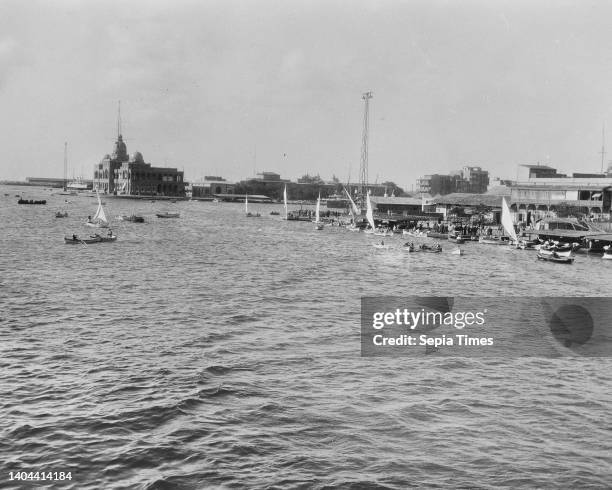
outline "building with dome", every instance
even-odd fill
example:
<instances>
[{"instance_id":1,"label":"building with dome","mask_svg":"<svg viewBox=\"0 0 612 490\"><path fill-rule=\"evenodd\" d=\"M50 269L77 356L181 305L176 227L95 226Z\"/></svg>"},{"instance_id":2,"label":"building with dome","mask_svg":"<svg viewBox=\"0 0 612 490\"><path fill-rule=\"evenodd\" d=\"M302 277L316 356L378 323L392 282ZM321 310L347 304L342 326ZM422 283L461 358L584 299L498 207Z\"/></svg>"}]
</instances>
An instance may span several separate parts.
<instances>
[{"instance_id":1,"label":"building with dome","mask_svg":"<svg viewBox=\"0 0 612 490\"><path fill-rule=\"evenodd\" d=\"M143 155L139 152L135 152L127 161L122 163L115 171L114 179L115 185L115 194L122 195L168 196L177 197L185 197L185 192L184 173L175 168L161 167L154 167L144 161Z\"/></svg>"},{"instance_id":2,"label":"building with dome","mask_svg":"<svg viewBox=\"0 0 612 490\"><path fill-rule=\"evenodd\" d=\"M116 188L115 177L116 171L124 162L128 162L129 158L126 145L120 133L119 133L112 155L107 154L99 163L95 165L94 169L93 188L104 193L116 193Z\"/></svg>"},{"instance_id":3,"label":"building with dome","mask_svg":"<svg viewBox=\"0 0 612 490\"><path fill-rule=\"evenodd\" d=\"M181 197L185 196L184 172L175 168L159 167L152 167L150 163L145 163L142 153L138 152L128 155L126 145L120 132L120 119L118 125L118 136L113 153L105 156L94 168L93 188L105 193L120 195L164 196Z\"/></svg>"}]
</instances>

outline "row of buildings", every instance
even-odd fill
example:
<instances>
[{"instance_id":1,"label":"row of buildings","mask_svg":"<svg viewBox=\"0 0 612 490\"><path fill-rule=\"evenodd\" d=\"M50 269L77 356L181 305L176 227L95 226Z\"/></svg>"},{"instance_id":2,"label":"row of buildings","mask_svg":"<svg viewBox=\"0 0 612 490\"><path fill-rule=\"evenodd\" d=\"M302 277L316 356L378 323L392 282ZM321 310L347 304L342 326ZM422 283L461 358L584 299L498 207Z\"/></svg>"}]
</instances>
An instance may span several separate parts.
<instances>
[{"instance_id":1,"label":"row of buildings","mask_svg":"<svg viewBox=\"0 0 612 490\"><path fill-rule=\"evenodd\" d=\"M476 212L479 216L486 210L495 216L500 212L502 198L506 199L517 222L529 223L544 216L562 212L570 212L596 218L609 218L612 204L612 164L604 174L575 173L570 176L559 173L554 167L539 165L519 165L516 182L500 181L492 189L488 172L480 167L464 166L461 170L445 175L436 174L423 176L417 182L417 193L407 194L392 182L367 185L378 212L410 214L414 215L431 212L447 217L453 213L468 217ZM140 152L129 154L120 129L120 120L118 120L118 133L113 152L104 156L94 167L92 187L107 194L126 195L189 197L197 199L225 198L239 200L246 194L259 196L264 200L282 200L285 188L291 200L311 200L317 197L328 198L328 205L344 207L348 204L340 195L345 188L352 194L359 192L358 185L343 184L336 178L326 183L318 176L305 175L294 183L274 172L263 172L254 177L236 183L230 182L219 176L207 176L201 181L188 184L184 181L184 172L171 167L155 167L146 162Z\"/></svg>"},{"instance_id":2,"label":"row of buildings","mask_svg":"<svg viewBox=\"0 0 612 490\"><path fill-rule=\"evenodd\" d=\"M489 173L480 167L470 166L465 166L460 170L447 174L435 174L423 176L417 180L417 191L419 194L440 195L444 195L454 193L485 193L489 185Z\"/></svg>"},{"instance_id":3,"label":"row of buildings","mask_svg":"<svg viewBox=\"0 0 612 490\"><path fill-rule=\"evenodd\" d=\"M554 167L535 165L521 165L518 172L519 178L515 181L501 181L486 192L477 194L457 192L434 196L426 193L409 197L389 198L373 198L372 201L379 212L409 216L415 216L424 212L443 219L454 219L458 221L481 220L500 222L502 199L506 199L515 223L527 226L542 218L553 216L573 216L596 220L610 220L612 204L612 164L606 173L598 174L575 173L570 176L559 173Z\"/></svg>"}]
</instances>

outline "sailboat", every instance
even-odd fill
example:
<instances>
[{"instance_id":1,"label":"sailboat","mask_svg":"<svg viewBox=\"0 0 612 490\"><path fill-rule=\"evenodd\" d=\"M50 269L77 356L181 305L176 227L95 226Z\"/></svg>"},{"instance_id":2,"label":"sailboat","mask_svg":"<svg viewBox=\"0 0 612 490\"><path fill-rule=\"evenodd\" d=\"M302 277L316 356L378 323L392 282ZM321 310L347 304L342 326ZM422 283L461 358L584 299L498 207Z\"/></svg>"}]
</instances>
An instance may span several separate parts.
<instances>
[{"instance_id":1,"label":"sailboat","mask_svg":"<svg viewBox=\"0 0 612 490\"><path fill-rule=\"evenodd\" d=\"M373 217L373 211L369 195L369 191L366 195L366 217L368 222L370 226L370 228L365 230L365 233L369 233L370 234L374 233L376 229Z\"/></svg>"},{"instance_id":2,"label":"sailboat","mask_svg":"<svg viewBox=\"0 0 612 490\"><path fill-rule=\"evenodd\" d=\"M353 231L359 231L359 227L357 227L355 223L356 219L357 216L360 215L360 212L350 195L346 188L344 190L349 200L350 204L350 206L349 211L351 215L351 219L352 223L348 226L347 227L348 230Z\"/></svg>"},{"instance_id":3,"label":"sailboat","mask_svg":"<svg viewBox=\"0 0 612 490\"><path fill-rule=\"evenodd\" d=\"M105 214L103 206L98 193L96 190L96 194L98 202L98 207L96 212L94 216L89 218L85 224L88 226L100 228L108 228L109 224Z\"/></svg>"},{"instance_id":4,"label":"sailboat","mask_svg":"<svg viewBox=\"0 0 612 490\"><path fill-rule=\"evenodd\" d=\"M254 214L248 211L248 195L245 195L245 211L246 217L260 217L260 214L258 213Z\"/></svg>"},{"instance_id":5,"label":"sailboat","mask_svg":"<svg viewBox=\"0 0 612 490\"><path fill-rule=\"evenodd\" d=\"M285 219L286 221L288 217L288 213L287 196L287 188L285 184L284 189L284 196L283 194L284 200Z\"/></svg>"},{"instance_id":6,"label":"sailboat","mask_svg":"<svg viewBox=\"0 0 612 490\"><path fill-rule=\"evenodd\" d=\"M518 247L519 241L517 235L515 231L513 222L511 217L510 210L505 198L502 198L502 211L501 222L506 232L510 237L513 243Z\"/></svg>"},{"instance_id":7,"label":"sailboat","mask_svg":"<svg viewBox=\"0 0 612 490\"><path fill-rule=\"evenodd\" d=\"M320 220L320 193L317 200L315 216L315 224L316 230L322 230L324 227L323 223Z\"/></svg>"}]
</instances>

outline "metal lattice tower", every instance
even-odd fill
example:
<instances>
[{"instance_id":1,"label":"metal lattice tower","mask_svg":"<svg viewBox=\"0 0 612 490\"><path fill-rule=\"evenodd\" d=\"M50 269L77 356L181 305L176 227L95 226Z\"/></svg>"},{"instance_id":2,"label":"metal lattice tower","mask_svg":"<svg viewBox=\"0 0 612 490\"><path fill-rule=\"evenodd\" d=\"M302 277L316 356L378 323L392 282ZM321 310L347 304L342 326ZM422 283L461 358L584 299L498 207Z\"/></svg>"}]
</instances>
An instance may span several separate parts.
<instances>
[{"instance_id":1,"label":"metal lattice tower","mask_svg":"<svg viewBox=\"0 0 612 490\"><path fill-rule=\"evenodd\" d=\"M369 101L373 96L373 92L370 91L363 94L362 97L364 101L364 114L363 125L362 144L360 170L359 192L361 204L365 203L365 196L367 192L368 178L368 149L369 127Z\"/></svg>"}]
</instances>

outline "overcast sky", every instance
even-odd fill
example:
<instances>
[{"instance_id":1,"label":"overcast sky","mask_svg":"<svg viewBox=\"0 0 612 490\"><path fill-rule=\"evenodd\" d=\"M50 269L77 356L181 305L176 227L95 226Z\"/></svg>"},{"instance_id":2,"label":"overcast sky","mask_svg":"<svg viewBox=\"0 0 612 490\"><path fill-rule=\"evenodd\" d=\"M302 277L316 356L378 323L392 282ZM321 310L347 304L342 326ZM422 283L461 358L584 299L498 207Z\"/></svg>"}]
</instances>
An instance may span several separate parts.
<instances>
[{"instance_id":1,"label":"overcast sky","mask_svg":"<svg viewBox=\"0 0 612 490\"><path fill-rule=\"evenodd\" d=\"M600 171L603 123L607 124L606 138L612 155L612 1L479 0L463 1L320 0L120 1L0 1L0 6L0 143L3 151L0 178L15 179L36 176L62 177L64 141L68 141L69 174L91 178L94 164L112 150L117 128L117 101L121 100L123 131L129 154L139 150L151 165L184 168L186 181L213 174L236 181L267 169L292 180L306 173L358 180L362 136L363 92L371 90L369 181L391 180L409 189L422 173L446 173L467 164L487 168L493 176L514 178L518 164L549 164L563 171Z\"/></svg>"}]
</instances>

